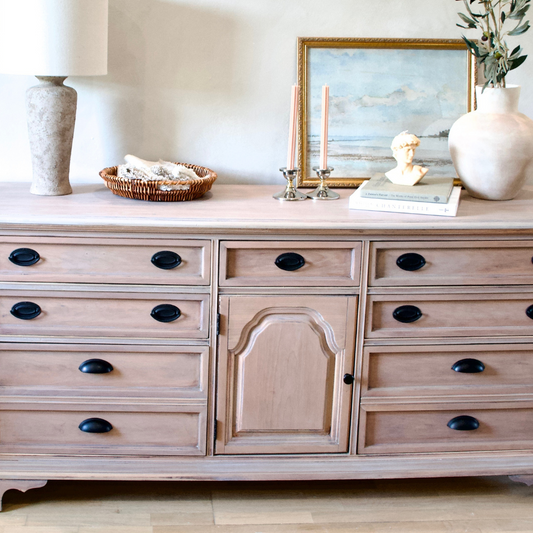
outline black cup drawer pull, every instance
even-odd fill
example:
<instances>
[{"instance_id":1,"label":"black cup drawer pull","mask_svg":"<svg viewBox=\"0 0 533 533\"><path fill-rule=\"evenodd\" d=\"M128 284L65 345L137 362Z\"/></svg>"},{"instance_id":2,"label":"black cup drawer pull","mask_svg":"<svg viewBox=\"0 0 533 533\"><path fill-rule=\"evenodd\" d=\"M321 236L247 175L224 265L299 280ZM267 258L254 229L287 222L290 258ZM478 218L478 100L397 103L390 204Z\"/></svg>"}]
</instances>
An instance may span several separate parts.
<instances>
[{"instance_id":1,"label":"black cup drawer pull","mask_svg":"<svg viewBox=\"0 0 533 533\"><path fill-rule=\"evenodd\" d=\"M41 309L39 305L35 303L31 302L19 302L14 304L10 311L11 315L18 319L25 320L31 320L37 317L41 314Z\"/></svg>"},{"instance_id":2,"label":"black cup drawer pull","mask_svg":"<svg viewBox=\"0 0 533 533\"><path fill-rule=\"evenodd\" d=\"M426 262L425 258L421 255L417 253L405 253L398 258L396 262L397 266L403 270L408 271L415 271L419 270L425 266Z\"/></svg>"},{"instance_id":3,"label":"black cup drawer pull","mask_svg":"<svg viewBox=\"0 0 533 533\"><path fill-rule=\"evenodd\" d=\"M393 314L393 318L398 321L404 323L412 323L418 321L422 316L422 311L418 307L411 305L403 305L394 310Z\"/></svg>"},{"instance_id":4,"label":"black cup drawer pull","mask_svg":"<svg viewBox=\"0 0 533 533\"><path fill-rule=\"evenodd\" d=\"M169 304L162 304L157 306L152 310L151 315L154 319L160 322L164 323L168 323L172 322L176 320L181 316L181 312L179 308L173 305Z\"/></svg>"},{"instance_id":5,"label":"black cup drawer pull","mask_svg":"<svg viewBox=\"0 0 533 533\"><path fill-rule=\"evenodd\" d=\"M79 366L79 370L83 373L92 374L102 374L109 373L113 371L113 366L108 362L104 360L100 359L90 359L85 361Z\"/></svg>"},{"instance_id":6,"label":"black cup drawer pull","mask_svg":"<svg viewBox=\"0 0 533 533\"><path fill-rule=\"evenodd\" d=\"M158 268L166 270L170 270L175 268L181 265L182 261L181 257L177 253L170 251L159 251L152 256L151 260L152 264Z\"/></svg>"},{"instance_id":7,"label":"black cup drawer pull","mask_svg":"<svg viewBox=\"0 0 533 533\"><path fill-rule=\"evenodd\" d=\"M82 431L88 433L106 433L112 431L113 427L109 422L103 419L97 418L90 418L81 422L78 427Z\"/></svg>"},{"instance_id":8,"label":"black cup drawer pull","mask_svg":"<svg viewBox=\"0 0 533 533\"><path fill-rule=\"evenodd\" d=\"M447 426L451 429L459 431L470 431L475 430L479 428L479 421L475 418L467 415L463 415L454 418L448 422Z\"/></svg>"},{"instance_id":9,"label":"black cup drawer pull","mask_svg":"<svg viewBox=\"0 0 533 533\"><path fill-rule=\"evenodd\" d=\"M288 252L278 256L275 261L275 265L279 268L285 271L295 271L300 269L305 265L305 261L304 257L297 253L292 252Z\"/></svg>"},{"instance_id":10,"label":"black cup drawer pull","mask_svg":"<svg viewBox=\"0 0 533 533\"><path fill-rule=\"evenodd\" d=\"M533 305L530 305L526 311L526 315L531 319L533 319Z\"/></svg>"},{"instance_id":11,"label":"black cup drawer pull","mask_svg":"<svg viewBox=\"0 0 533 533\"><path fill-rule=\"evenodd\" d=\"M30 266L36 264L40 259L39 253L32 249L26 248L20 248L13 251L9 256L9 260L16 265L21 266Z\"/></svg>"},{"instance_id":12,"label":"black cup drawer pull","mask_svg":"<svg viewBox=\"0 0 533 533\"><path fill-rule=\"evenodd\" d=\"M476 359L467 358L456 362L452 367L452 370L459 373L465 373L469 374L476 373L482 373L485 369L485 365L480 361Z\"/></svg>"}]
</instances>

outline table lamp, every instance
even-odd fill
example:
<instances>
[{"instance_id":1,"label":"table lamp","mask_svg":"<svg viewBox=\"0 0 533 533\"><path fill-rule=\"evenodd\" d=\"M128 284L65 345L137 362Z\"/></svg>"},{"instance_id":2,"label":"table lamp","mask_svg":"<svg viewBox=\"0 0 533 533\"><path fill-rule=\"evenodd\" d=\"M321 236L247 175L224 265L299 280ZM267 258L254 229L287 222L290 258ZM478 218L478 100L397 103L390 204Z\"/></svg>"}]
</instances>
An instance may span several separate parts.
<instances>
[{"instance_id":1,"label":"table lamp","mask_svg":"<svg viewBox=\"0 0 533 533\"><path fill-rule=\"evenodd\" d=\"M69 180L69 172L77 102L77 92L72 88L62 84L68 76L102 75L107 74L108 0L0 0L0 73L35 75L41 83L28 89L26 95L27 118L33 170L31 193L41 195L66 195L72 192Z\"/></svg>"}]
</instances>

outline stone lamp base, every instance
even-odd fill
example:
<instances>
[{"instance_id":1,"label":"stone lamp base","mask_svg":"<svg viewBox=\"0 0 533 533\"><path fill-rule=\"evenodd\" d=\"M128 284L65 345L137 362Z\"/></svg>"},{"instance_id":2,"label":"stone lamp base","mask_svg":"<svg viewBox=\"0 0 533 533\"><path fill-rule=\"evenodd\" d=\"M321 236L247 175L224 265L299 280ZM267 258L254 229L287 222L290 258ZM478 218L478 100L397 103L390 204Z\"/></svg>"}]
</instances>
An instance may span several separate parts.
<instances>
[{"instance_id":1,"label":"stone lamp base","mask_svg":"<svg viewBox=\"0 0 533 533\"><path fill-rule=\"evenodd\" d=\"M66 77L36 76L41 83L28 89L26 95L27 116L29 136L33 170L33 179L30 192L34 194L55 196L71 194L72 190L69 180L69 172L77 103L77 94L75 89L62 85Z\"/></svg>"}]
</instances>

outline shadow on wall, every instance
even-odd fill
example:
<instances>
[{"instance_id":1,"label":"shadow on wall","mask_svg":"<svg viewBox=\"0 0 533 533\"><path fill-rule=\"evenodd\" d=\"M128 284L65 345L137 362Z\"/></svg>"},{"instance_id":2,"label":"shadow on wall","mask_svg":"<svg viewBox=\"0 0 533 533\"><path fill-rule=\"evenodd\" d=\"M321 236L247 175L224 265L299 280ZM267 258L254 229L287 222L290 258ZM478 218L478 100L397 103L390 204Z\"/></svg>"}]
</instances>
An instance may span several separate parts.
<instances>
[{"instance_id":1,"label":"shadow on wall","mask_svg":"<svg viewBox=\"0 0 533 533\"><path fill-rule=\"evenodd\" d=\"M111 91L106 114L111 118L103 127L108 129L102 135L112 141L106 148L106 160L115 160L118 154L132 153L146 159L172 158L180 141L188 135L186 125L180 122L180 110L187 106L188 96L193 93L206 93L206 99L217 100L231 92L234 56L234 21L220 12L159 0L144 0L138 3L127 0L111 0L109 15L109 73L103 82Z\"/></svg>"}]
</instances>

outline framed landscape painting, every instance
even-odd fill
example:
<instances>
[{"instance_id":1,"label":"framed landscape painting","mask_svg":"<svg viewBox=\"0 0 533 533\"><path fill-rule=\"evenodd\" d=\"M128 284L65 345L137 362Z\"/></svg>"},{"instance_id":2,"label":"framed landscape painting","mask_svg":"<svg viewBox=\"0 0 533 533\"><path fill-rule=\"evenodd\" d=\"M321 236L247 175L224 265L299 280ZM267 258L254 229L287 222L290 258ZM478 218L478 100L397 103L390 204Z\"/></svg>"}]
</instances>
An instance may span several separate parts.
<instances>
[{"instance_id":1,"label":"framed landscape painting","mask_svg":"<svg viewBox=\"0 0 533 533\"><path fill-rule=\"evenodd\" d=\"M406 130L420 138L421 143L416 152L416 162L429 168L428 177L457 177L448 150L448 134L452 125L459 117L475 108L476 63L462 40L298 38L298 75L300 88L299 117L299 163L301 173L299 186L315 187L319 179L312 175L312 167L318 165L320 142L322 85L330 85L328 165L334 168L328 184L334 187L355 187L376 173L383 173L396 166L390 147L393 137Z\"/></svg>"}]
</instances>

